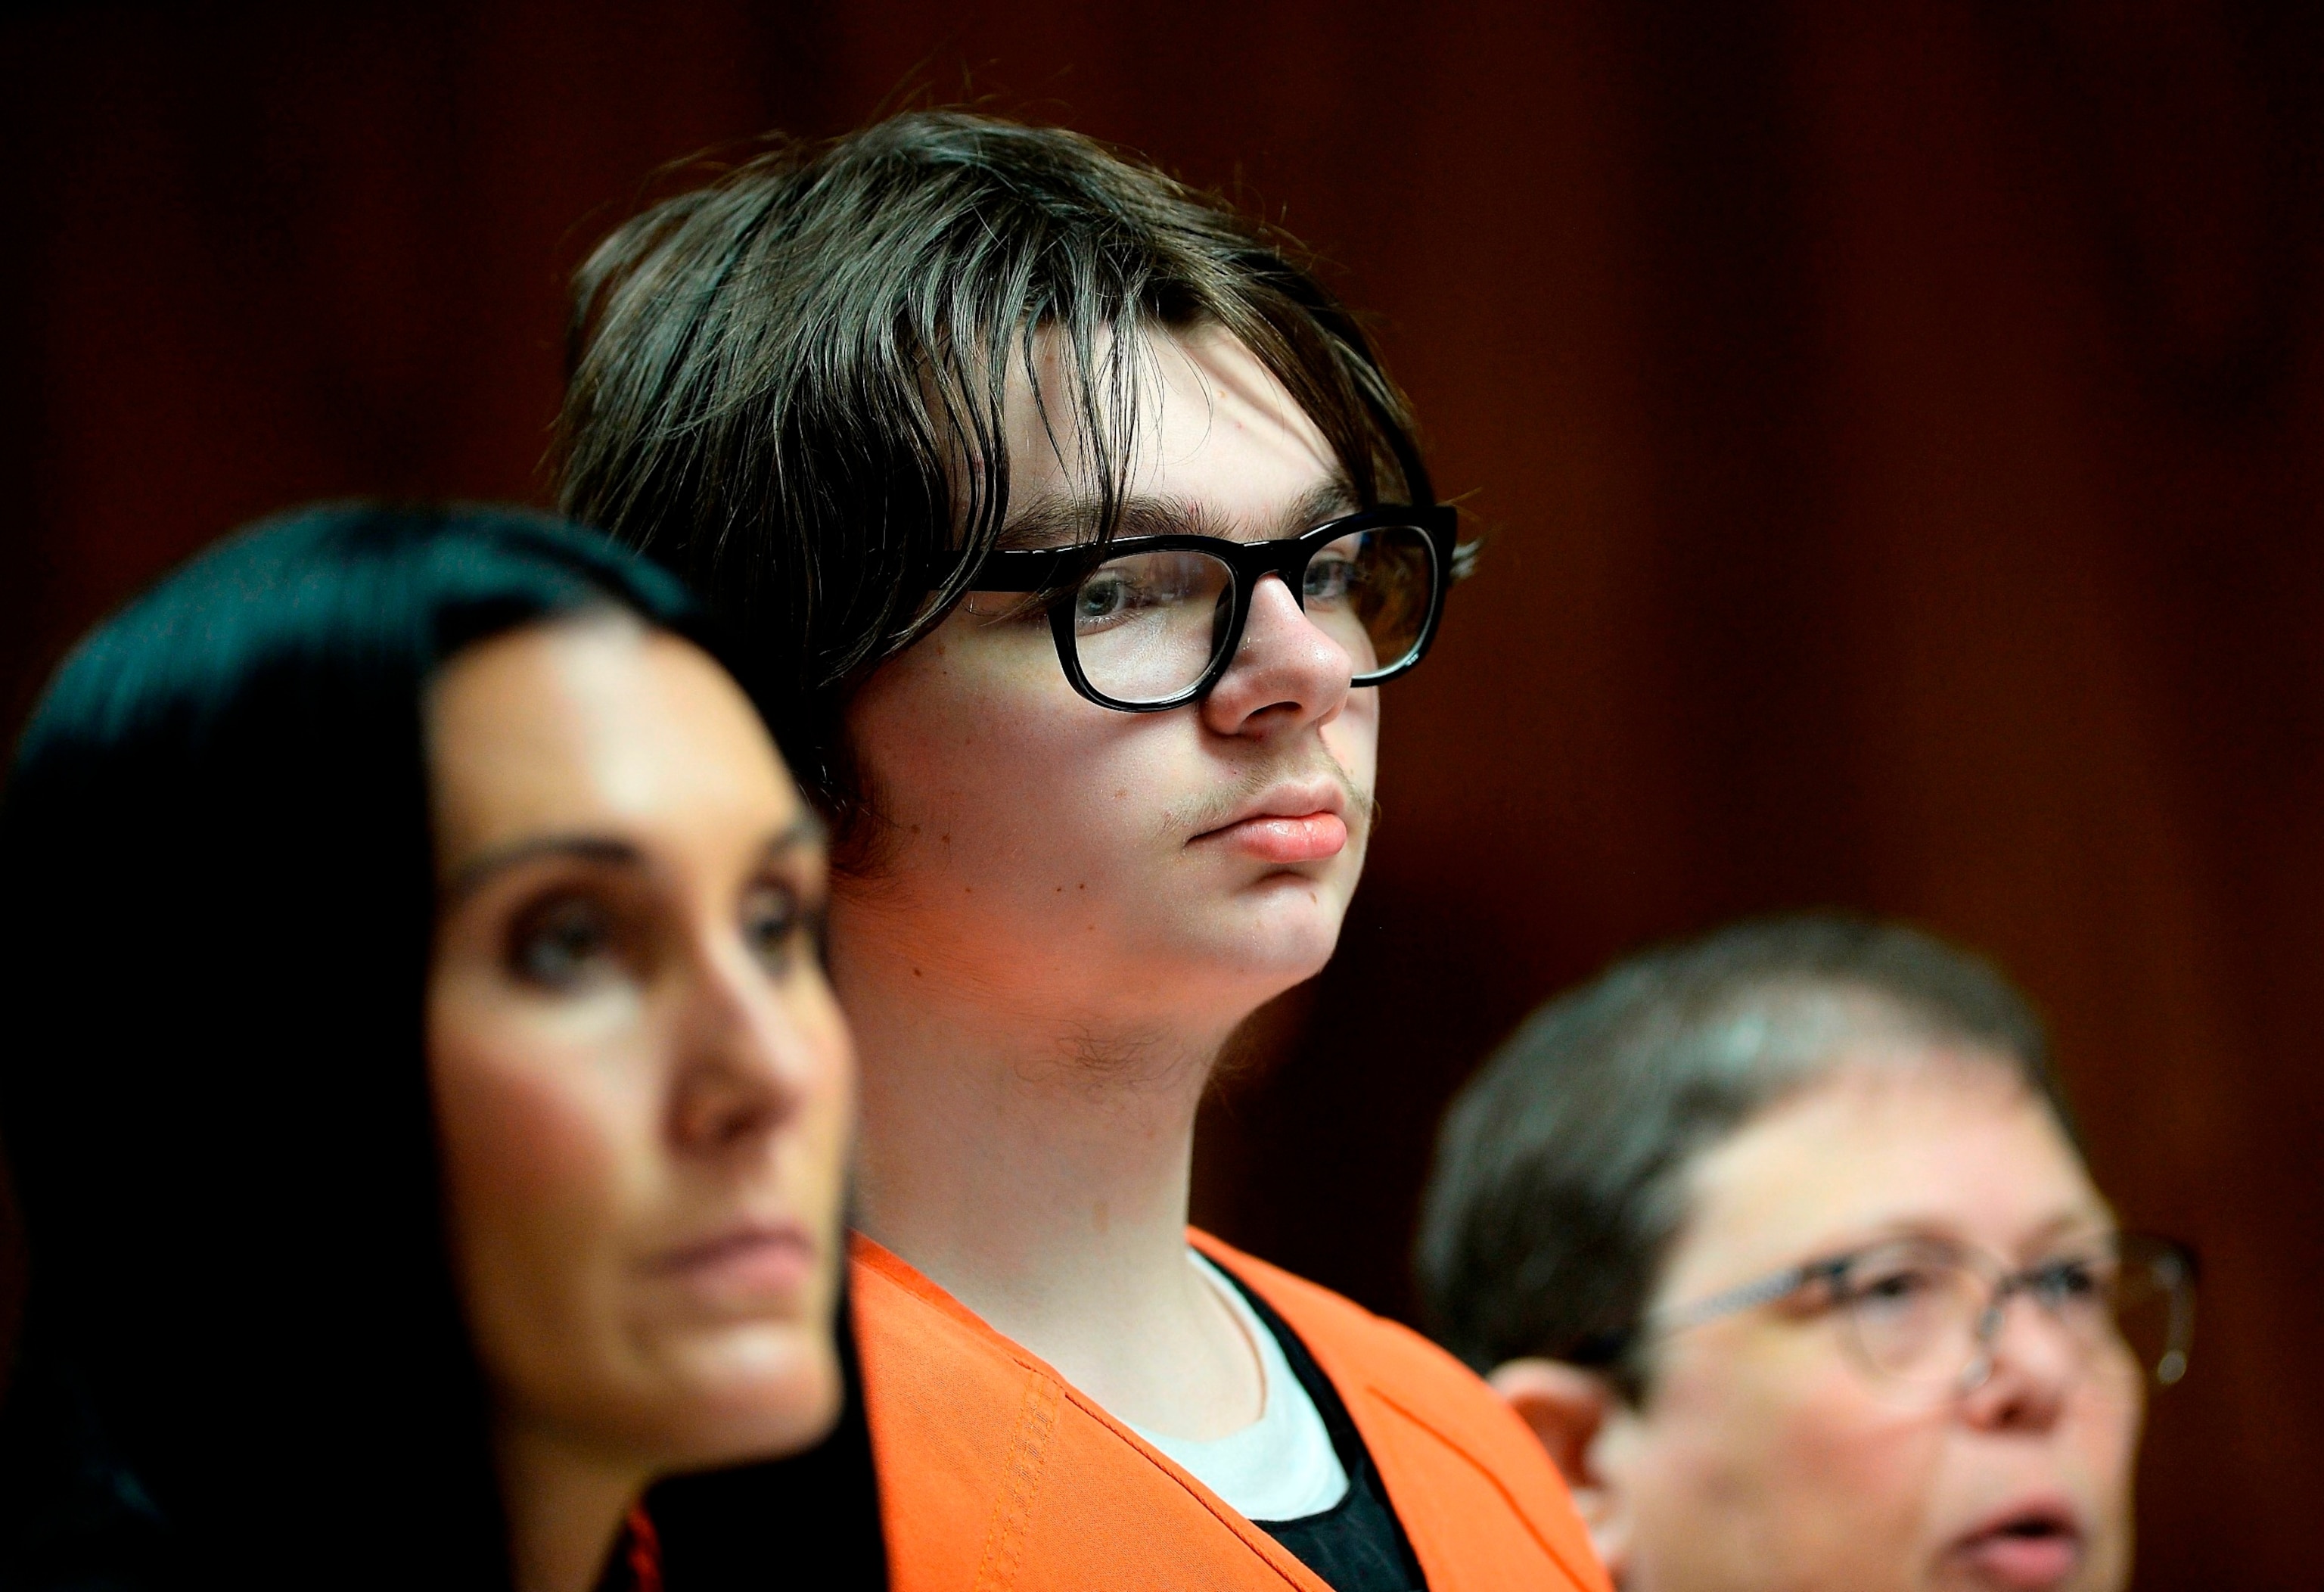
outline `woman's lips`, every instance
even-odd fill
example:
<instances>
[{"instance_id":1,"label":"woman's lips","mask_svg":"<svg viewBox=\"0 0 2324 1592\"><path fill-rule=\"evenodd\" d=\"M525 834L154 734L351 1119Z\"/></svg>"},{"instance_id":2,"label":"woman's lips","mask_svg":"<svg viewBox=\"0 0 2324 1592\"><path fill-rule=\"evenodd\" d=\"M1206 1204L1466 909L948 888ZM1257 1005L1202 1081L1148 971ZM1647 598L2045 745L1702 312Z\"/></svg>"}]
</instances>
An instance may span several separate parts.
<instances>
[{"instance_id":1,"label":"woman's lips","mask_svg":"<svg viewBox=\"0 0 2324 1592\"><path fill-rule=\"evenodd\" d=\"M1259 860L1282 865L1323 860L1336 856L1345 847L1349 835L1344 820L1335 813L1321 810L1296 816L1260 814L1201 836L1202 842L1221 844Z\"/></svg>"},{"instance_id":2,"label":"woman's lips","mask_svg":"<svg viewBox=\"0 0 2324 1592\"><path fill-rule=\"evenodd\" d=\"M788 1300L807 1282L816 1260L816 1245L802 1228L787 1224L739 1229L707 1241L669 1251L649 1263L647 1272L706 1300L729 1305Z\"/></svg>"},{"instance_id":3,"label":"woman's lips","mask_svg":"<svg viewBox=\"0 0 2324 1592\"><path fill-rule=\"evenodd\" d=\"M1953 1557L1974 1571L1987 1585L2014 1592L2047 1592L2063 1583L2080 1566L2083 1550L2082 1536L2069 1519L2045 1513L2022 1517L1976 1533L1961 1541L1953 1550Z\"/></svg>"}]
</instances>

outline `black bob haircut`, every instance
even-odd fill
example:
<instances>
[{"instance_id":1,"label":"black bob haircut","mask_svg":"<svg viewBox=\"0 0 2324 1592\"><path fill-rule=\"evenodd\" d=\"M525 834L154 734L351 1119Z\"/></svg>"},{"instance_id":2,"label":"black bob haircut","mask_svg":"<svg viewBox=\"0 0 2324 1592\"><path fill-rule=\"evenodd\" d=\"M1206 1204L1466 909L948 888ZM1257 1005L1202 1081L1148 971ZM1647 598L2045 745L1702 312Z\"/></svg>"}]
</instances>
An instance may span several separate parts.
<instances>
[{"instance_id":1,"label":"black bob haircut","mask_svg":"<svg viewBox=\"0 0 2324 1592\"><path fill-rule=\"evenodd\" d=\"M620 613L717 651L678 580L605 540L520 510L344 506L304 510L244 532L194 560L94 632L58 671L23 738L0 817L0 1008L10 1015L0 1062L0 1122L30 1245L23 1343L0 1421L0 1586L505 1588L510 1583L485 1401L444 1247L422 1008L436 905L424 715L429 679L461 650L530 623Z\"/></svg>"},{"instance_id":2,"label":"black bob haircut","mask_svg":"<svg viewBox=\"0 0 2324 1592\"><path fill-rule=\"evenodd\" d=\"M1003 528L1010 503L1002 400L1011 369L1035 374L1034 333L1053 332L1092 500L1093 540L1115 531L1139 424L1139 375L1148 333L1215 326L1243 343L1319 426L1360 504L1433 501L1408 410L1353 319L1279 236L1213 198L1082 135L954 111L906 113L829 143L785 142L631 220L604 241L579 272L558 449L562 509L668 562L730 623L803 782L846 838L861 797L840 727L850 686L944 619ZM965 555L935 594L915 575L954 549Z\"/></svg>"},{"instance_id":3,"label":"black bob haircut","mask_svg":"<svg viewBox=\"0 0 2324 1592\"><path fill-rule=\"evenodd\" d=\"M1421 1294L1436 1337L1480 1373L1513 1358L1536 1356L1602 1366L1634 1403L1646 1395L1649 1367L1628 1347L1685 1214L1686 1178L1695 1160L1782 1097L1825 1075L1851 1041L1889 1039L1974 1048L1997 1059L2048 1107L2070 1141L2077 1136L2041 1022L2023 995L1986 961L1912 927L1829 913L1748 922L1633 957L1536 1013L1463 1088L1445 1117L1425 1201L1416 1257Z\"/></svg>"}]
</instances>

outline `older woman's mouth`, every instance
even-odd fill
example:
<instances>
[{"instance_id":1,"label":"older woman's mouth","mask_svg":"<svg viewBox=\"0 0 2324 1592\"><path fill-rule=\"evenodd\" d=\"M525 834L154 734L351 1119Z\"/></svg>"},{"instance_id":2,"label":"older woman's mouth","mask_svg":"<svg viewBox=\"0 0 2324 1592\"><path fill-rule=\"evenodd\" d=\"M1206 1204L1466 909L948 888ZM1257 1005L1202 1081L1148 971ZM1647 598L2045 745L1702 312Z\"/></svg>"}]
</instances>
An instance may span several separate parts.
<instances>
[{"instance_id":1,"label":"older woman's mouth","mask_svg":"<svg viewBox=\"0 0 2324 1592\"><path fill-rule=\"evenodd\" d=\"M1948 1557L1969 1571L1982 1584L2013 1592L2048 1592L2062 1585L2080 1568L2084 1553L2084 1535L2070 1506L2046 1500L2014 1506L1991 1517L1957 1541Z\"/></svg>"}]
</instances>

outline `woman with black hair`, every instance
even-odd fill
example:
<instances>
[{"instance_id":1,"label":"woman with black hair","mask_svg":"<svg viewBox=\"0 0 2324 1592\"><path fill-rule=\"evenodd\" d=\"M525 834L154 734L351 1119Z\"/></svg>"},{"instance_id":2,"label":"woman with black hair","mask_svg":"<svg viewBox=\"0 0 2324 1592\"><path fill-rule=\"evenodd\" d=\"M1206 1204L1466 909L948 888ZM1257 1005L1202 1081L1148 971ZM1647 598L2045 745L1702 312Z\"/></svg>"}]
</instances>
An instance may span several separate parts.
<instances>
[{"instance_id":1,"label":"woman with black hair","mask_svg":"<svg viewBox=\"0 0 2324 1592\"><path fill-rule=\"evenodd\" d=\"M820 830L676 582L600 540L520 512L316 509L252 531L198 558L96 632L59 671L24 737L0 814L0 1121L30 1245L28 1307L0 1432L0 1587L509 1587L559 1592L659 1581L655 1529L638 1502L656 1476L800 1451L831 1430L847 1382L833 1328L853 1060L818 956L825 865Z\"/></svg>"}]
</instances>

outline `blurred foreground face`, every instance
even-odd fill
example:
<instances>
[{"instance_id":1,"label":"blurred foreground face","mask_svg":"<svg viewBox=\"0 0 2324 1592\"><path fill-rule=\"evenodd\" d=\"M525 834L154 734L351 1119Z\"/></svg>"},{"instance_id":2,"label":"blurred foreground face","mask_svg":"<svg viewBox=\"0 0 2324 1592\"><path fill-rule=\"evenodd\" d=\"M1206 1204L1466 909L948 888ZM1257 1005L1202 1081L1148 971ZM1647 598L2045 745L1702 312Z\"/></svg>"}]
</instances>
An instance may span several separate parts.
<instances>
[{"instance_id":1,"label":"blurred foreground face","mask_svg":"<svg viewBox=\"0 0 2324 1592\"><path fill-rule=\"evenodd\" d=\"M840 1385L831 1331L853 1068L846 1034L819 964L817 935L825 883L821 841L756 716L724 671L685 641L612 618L532 626L475 647L447 666L433 691L430 738L442 903L428 1001L429 1062L439 1118L450 1245L503 1443L549 1448L598 1465L662 1469L792 1450L818 1439L837 1413Z\"/></svg>"},{"instance_id":2,"label":"blurred foreground face","mask_svg":"<svg viewBox=\"0 0 2324 1592\"><path fill-rule=\"evenodd\" d=\"M1645 1409L1611 1413L1598 1456L1606 1485L1599 1540L1628 1592L1784 1588L1859 1592L1945 1588L2113 1592L2128 1579L2131 1470L2143 1408L2143 1374L2126 1355L2089 1350L2026 1297L2009 1303L1990 1375L1974 1389L1910 1390L1882 1383L1848 1352L1840 1315L1812 1300L1735 1313L1674 1333L1655 1347ZM1690 1208L1654 1305L1677 1309L1788 1266L1899 1237L1927 1239L1989 1256L1998 1270L2031 1266L2113 1226L2110 1214L2046 1109L1997 1063L1925 1051L1850 1066L1766 1112L1704 1155L1692 1172Z\"/></svg>"}]
</instances>

